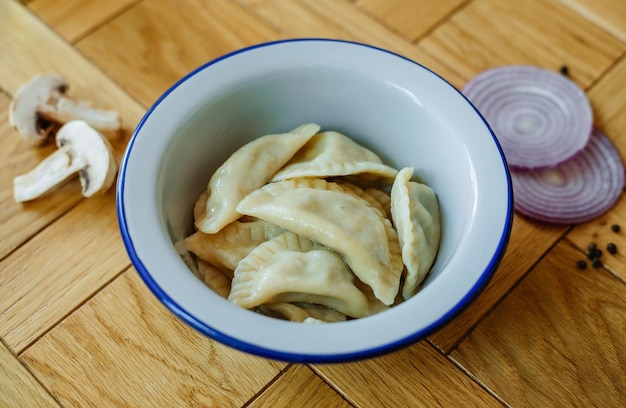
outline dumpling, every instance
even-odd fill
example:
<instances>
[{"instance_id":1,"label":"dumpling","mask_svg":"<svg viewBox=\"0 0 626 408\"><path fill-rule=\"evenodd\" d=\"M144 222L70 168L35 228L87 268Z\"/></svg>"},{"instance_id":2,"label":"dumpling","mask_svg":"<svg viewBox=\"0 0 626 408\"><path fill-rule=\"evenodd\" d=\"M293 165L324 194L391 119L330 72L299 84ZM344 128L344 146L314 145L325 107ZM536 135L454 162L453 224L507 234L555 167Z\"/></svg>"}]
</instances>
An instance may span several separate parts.
<instances>
[{"instance_id":1,"label":"dumpling","mask_svg":"<svg viewBox=\"0 0 626 408\"><path fill-rule=\"evenodd\" d=\"M300 303L296 304L290 303L272 303L259 306L255 309L261 313L268 316L284 319L295 322L303 322L309 318L313 318L323 322L338 322L347 320L346 315L333 309L320 305Z\"/></svg>"},{"instance_id":2,"label":"dumpling","mask_svg":"<svg viewBox=\"0 0 626 408\"><path fill-rule=\"evenodd\" d=\"M374 198L373 199L379 203L380 207L382 207L384 214L386 218L391 219L391 198L389 193L380 189L376 188L368 188L364 191L370 196Z\"/></svg>"},{"instance_id":3,"label":"dumpling","mask_svg":"<svg viewBox=\"0 0 626 408\"><path fill-rule=\"evenodd\" d=\"M205 207L204 216L195 221L196 229L209 234L215 233L240 217L235 210L237 205L246 195L267 183L278 170L315 134L319 131L320 127L315 124L305 124L288 133L265 135L241 147L220 166L210 179L207 189L210 194Z\"/></svg>"},{"instance_id":4,"label":"dumpling","mask_svg":"<svg viewBox=\"0 0 626 408\"><path fill-rule=\"evenodd\" d=\"M343 189L365 200L368 204L374 208L378 209L385 218L391 218L387 216L388 212L383 201L383 198L377 195L377 193L371 193L374 191L379 191L383 194L386 194L380 190L372 188L364 189L356 185L349 182L338 182L337 185Z\"/></svg>"},{"instance_id":5,"label":"dumpling","mask_svg":"<svg viewBox=\"0 0 626 408\"><path fill-rule=\"evenodd\" d=\"M311 317L325 322L335 322L346 321L347 319L346 315L340 312L330 308L324 306L308 303L296 303L295 305L301 308L307 312Z\"/></svg>"},{"instance_id":6,"label":"dumpling","mask_svg":"<svg viewBox=\"0 0 626 408\"><path fill-rule=\"evenodd\" d=\"M284 230L261 220L246 222L234 221L215 234L206 234L199 231L186 238L185 242L188 250L193 253L199 258L204 260L215 266L232 278L233 272L240 260L260 244L283 232Z\"/></svg>"},{"instance_id":7,"label":"dumpling","mask_svg":"<svg viewBox=\"0 0 626 408\"><path fill-rule=\"evenodd\" d=\"M435 192L428 186L410 180L413 173L413 168L403 168L398 174L393 184L391 192L391 209L393 221L397 230L402 249L402 258L407 270L404 284L402 290L402 294L405 300L413 296L429 271L435 259L439 246L441 230L440 213L438 202Z\"/></svg>"},{"instance_id":8,"label":"dumpling","mask_svg":"<svg viewBox=\"0 0 626 408\"><path fill-rule=\"evenodd\" d=\"M209 197L209 191L205 190L198 198L194 205L193 211L194 217L194 222L198 221L206 216L206 204Z\"/></svg>"},{"instance_id":9,"label":"dumpling","mask_svg":"<svg viewBox=\"0 0 626 408\"><path fill-rule=\"evenodd\" d=\"M297 179L286 181L271 183L247 196L237 207L238 212L259 218L302 236L318 242L342 255L349 266L359 279L371 287L377 298L387 305L392 304L399 289L399 282L403 267L400 247L397 234L389 220L364 200L322 179Z\"/></svg>"},{"instance_id":10,"label":"dumpling","mask_svg":"<svg viewBox=\"0 0 626 408\"><path fill-rule=\"evenodd\" d=\"M211 289L219 295L227 299L229 295L231 286L231 278L226 275L225 273L202 259L199 259L197 263L198 266L197 271L197 276Z\"/></svg>"},{"instance_id":11,"label":"dumpling","mask_svg":"<svg viewBox=\"0 0 626 408\"><path fill-rule=\"evenodd\" d=\"M241 261L235 270L228 300L242 307L250 309L268 303L283 303L300 302L324 305L352 317L364 317L386 309L385 305L373 297L368 298L355 284L355 277L345 263L340 255L322 247L310 240L288 231L260 245Z\"/></svg>"},{"instance_id":12,"label":"dumpling","mask_svg":"<svg viewBox=\"0 0 626 408\"><path fill-rule=\"evenodd\" d=\"M393 179L397 173L397 170L384 164L376 154L341 133L333 131L319 133L312 137L292 159L279 171L273 176L272 181L277 181L296 178L307 177L325 178L336 176L360 175L368 179L381 178Z\"/></svg>"}]
</instances>

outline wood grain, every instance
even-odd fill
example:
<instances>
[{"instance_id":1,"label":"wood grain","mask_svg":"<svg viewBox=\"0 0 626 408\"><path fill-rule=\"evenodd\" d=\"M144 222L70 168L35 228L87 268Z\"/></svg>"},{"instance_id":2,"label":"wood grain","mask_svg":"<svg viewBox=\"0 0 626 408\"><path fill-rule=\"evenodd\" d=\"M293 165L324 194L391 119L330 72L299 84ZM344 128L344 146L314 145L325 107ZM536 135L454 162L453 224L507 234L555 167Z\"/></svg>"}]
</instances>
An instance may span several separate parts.
<instances>
[{"instance_id":1,"label":"wood grain","mask_svg":"<svg viewBox=\"0 0 626 408\"><path fill-rule=\"evenodd\" d=\"M254 395L280 371L284 364L249 356L212 341L182 323L161 305L140 279L135 270L131 268L22 354L23 360L41 381L64 406L133 407L173 407L186 406L207 407L211 406L228 407L240 406Z\"/></svg>"},{"instance_id":2,"label":"wood grain","mask_svg":"<svg viewBox=\"0 0 626 408\"><path fill-rule=\"evenodd\" d=\"M465 335L499 300L503 298L512 287L528 272L535 262L549 250L566 231L567 227L559 226L552 226L534 222L515 215L509 244L499 267L485 289L472 303L447 325L429 337L430 341L448 354Z\"/></svg>"},{"instance_id":3,"label":"wood grain","mask_svg":"<svg viewBox=\"0 0 626 408\"><path fill-rule=\"evenodd\" d=\"M345 400L341 396L305 365L292 365L287 369L285 373L257 398L252 401L247 407L252 408L277 408L281 407L316 408L320 407L329 408L347 408L352 406Z\"/></svg>"},{"instance_id":4,"label":"wood grain","mask_svg":"<svg viewBox=\"0 0 626 408\"><path fill-rule=\"evenodd\" d=\"M37 74L55 72L64 76L70 84L70 94L79 99L92 102L94 106L119 110L126 129L111 141L119 158L131 131L145 110L129 97L78 52L57 36L54 32L20 4L13 1L1 1L0 6L0 62L0 87L12 97L20 86ZM3 164L0 168L0 224L4 236L0 243L0 260L6 255L78 203L82 199L75 185L68 185L42 200L24 204L15 204L12 197L12 178L28 171L37 165L39 161L54 151L54 146L35 148L20 140L8 122L8 97L0 94L0 142L3 148L1 154Z\"/></svg>"},{"instance_id":5,"label":"wood grain","mask_svg":"<svg viewBox=\"0 0 626 408\"><path fill-rule=\"evenodd\" d=\"M399 32L411 42L415 41L426 34L434 27L441 23L443 19L449 18L450 15L454 14L461 5L467 1L463 0L443 0L439 1L421 0L408 1L400 0L362 0L357 3L357 6L376 18L383 21L391 30Z\"/></svg>"},{"instance_id":6,"label":"wood grain","mask_svg":"<svg viewBox=\"0 0 626 408\"><path fill-rule=\"evenodd\" d=\"M166 89L195 68L217 57L237 49L257 43L281 38L279 33L233 1L215 0L196 2L169 0L145 0L89 36L77 43L77 47L90 59L113 76L126 91L146 106L152 104ZM125 47L118 47L121 42Z\"/></svg>"},{"instance_id":7,"label":"wood grain","mask_svg":"<svg viewBox=\"0 0 626 408\"><path fill-rule=\"evenodd\" d=\"M9 350L0 341L0 404L5 407L27 407L40 408L49 407L60 407L47 391L36 380Z\"/></svg>"},{"instance_id":8,"label":"wood grain","mask_svg":"<svg viewBox=\"0 0 626 408\"><path fill-rule=\"evenodd\" d=\"M626 94L617 90L626 89L626 59L623 55L611 68L604 73L593 86L589 89L588 94L594 113L594 119L595 125L605 132L612 141L619 152L623 162L626 162L626 114Z\"/></svg>"},{"instance_id":9,"label":"wood grain","mask_svg":"<svg viewBox=\"0 0 626 408\"><path fill-rule=\"evenodd\" d=\"M573 229L566 237L579 248L580 253L577 259L585 260L591 269L591 263L586 256L588 243L595 243L599 249L603 251L601 258L604 267L619 277L626 283L626 246L626 215L626 197L623 193L615 207L609 212L596 219L580 225ZM618 252L615 254L610 254L606 248L609 243L615 244ZM611 226L614 224L620 225L621 229L619 233L612 231ZM573 265L577 261L572 259L569 264Z\"/></svg>"},{"instance_id":10,"label":"wood grain","mask_svg":"<svg viewBox=\"0 0 626 408\"><path fill-rule=\"evenodd\" d=\"M556 70L564 64L569 67L570 77L582 87L586 88L624 52L626 44L585 19L569 8L555 1L531 0L508 2L497 0L475 0L419 43L420 47L438 58L451 64L464 78L468 79L488 68L506 64L529 64Z\"/></svg>"},{"instance_id":11,"label":"wood grain","mask_svg":"<svg viewBox=\"0 0 626 408\"><path fill-rule=\"evenodd\" d=\"M101 1L67 0L60 2L56 0L33 0L28 3L28 7L44 21L54 28L60 35L70 42L74 42L88 33L95 28L107 22L118 14L141 0L115 0Z\"/></svg>"},{"instance_id":12,"label":"wood grain","mask_svg":"<svg viewBox=\"0 0 626 408\"><path fill-rule=\"evenodd\" d=\"M624 42L626 42L626 24L623 23L626 21L626 2L619 0L558 0L578 13L586 19L607 31Z\"/></svg>"},{"instance_id":13,"label":"wood grain","mask_svg":"<svg viewBox=\"0 0 626 408\"><path fill-rule=\"evenodd\" d=\"M130 262L122 244L117 224L114 197L114 191L110 190L105 196L95 196L82 202L5 259L0 270L0 336L17 354L21 351L82 303L128 266Z\"/></svg>"},{"instance_id":14,"label":"wood grain","mask_svg":"<svg viewBox=\"0 0 626 408\"><path fill-rule=\"evenodd\" d=\"M535 406L548 407L579 406L622 407L626 401L624 382L626 375L626 336L626 285L602 269L579 271L571 264L579 255L576 249L564 242L559 244L452 354L453 358L512 406Z\"/></svg>"},{"instance_id":15,"label":"wood grain","mask_svg":"<svg viewBox=\"0 0 626 408\"><path fill-rule=\"evenodd\" d=\"M313 369L328 382L333 384L350 402L357 406L378 407L443 407L466 406L497 407L501 406L497 400L455 367L454 365L425 342L421 342L400 351L377 358L353 363L330 365L314 365Z\"/></svg>"},{"instance_id":16,"label":"wood grain","mask_svg":"<svg viewBox=\"0 0 626 408\"><path fill-rule=\"evenodd\" d=\"M27 9L15 1L0 1L0 61L11 61L0 65L0 87L13 96L18 88L37 74L55 72L66 78L70 86L69 92L76 98L90 101L97 107L118 110L127 129L133 129L145 111L145 108L138 104L122 89L75 49L61 38L49 27L37 18Z\"/></svg>"},{"instance_id":17,"label":"wood grain","mask_svg":"<svg viewBox=\"0 0 626 408\"><path fill-rule=\"evenodd\" d=\"M76 183L69 183L45 199L19 206L12 201L12 180L55 149L51 145L38 150L19 142L7 121L7 105L19 86L40 72L59 72L71 82L71 93L122 113L126 132L114 143L118 158L144 110L168 87L197 66L236 49L261 42L294 37L330 37L373 44L404 55L431 68L459 88L476 73L496 65L516 63L533 64L555 70L567 63L572 79L589 93L597 125L611 137L622 157L626 157L626 73L626 3L621 0L203 0L67 0L0 0L0 331L0 406L353 406L357 407L420 406L624 406L625 349L626 207L624 196L604 217L572 228L543 225L516 216L508 252L486 290L456 318L427 340L380 358L348 364L302 366L285 364L252 357L207 339L174 318L153 296L131 268L118 234L113 195L83 201ZM615 256L603 255L606 269L577 270L573 265L591 239L602 245L614 240L620 252ZM607 228L613 222L623 226L619 235Z\"/></svg>"},{"instance_id":18,"label":"wood grain","mask_svg":"<svg viewBox=\"0 0 626 408\"><path fill-rule=\"evenodd\" d=\"M0 94L0 146L0 162L4 165L0 166L0 228L2 235L0 242L0 260L37 233L47 225L57 218L65 211L77 203L81 198L80 190L76 185L66 184L44 199L22 204L16 203L13 197L13 178L29 171L37 165L40 160L53 152L56 147L48 146L37 149L22 141L13 128L9 125L8 116L8 108L10 100L5 94Z\"/></svg>"},{"instance_id":19,"label":"wood grain","mask_svg":"<svg viewBox=\"0 0 626 408\"><path fill-rule=\"evenodd\" d=\"M356 11L353 5L344 1L324 0L317 0L313 1L301 0L289 2L278 0L237 0L253 9L273 26L277 27L289 37L320 37L344 39L378 46L400 54L417 62L433 70L457 87L461 85L462 81L455 71L448 66L409 43L405 39L365 13Z\"/></svg>"},{"instance_id":20,"label":"wood grain","mask_svg":"<svg viewBox=\"0 0 626 408\"><path fill-rule=\"evenodd\" d=\"M594 241L604 252L602 260L606 267L626 281L626 212L626 199L623 193L613 209L600 217L573 229L567 236L584 253L589 243ZM622 58L619 62L612 67L588 92L594 111L596 125L607 134L619 152L624 164L626 156L626 111L626 95L622 92L616 92L616 89L626 89L626 59ZM613 255L607 254L606 245L611 242L616 244L619 253ZM621 228L620 233L614 233L609 227L614 224L618 224Z\"/></svg>"}]
</instances>

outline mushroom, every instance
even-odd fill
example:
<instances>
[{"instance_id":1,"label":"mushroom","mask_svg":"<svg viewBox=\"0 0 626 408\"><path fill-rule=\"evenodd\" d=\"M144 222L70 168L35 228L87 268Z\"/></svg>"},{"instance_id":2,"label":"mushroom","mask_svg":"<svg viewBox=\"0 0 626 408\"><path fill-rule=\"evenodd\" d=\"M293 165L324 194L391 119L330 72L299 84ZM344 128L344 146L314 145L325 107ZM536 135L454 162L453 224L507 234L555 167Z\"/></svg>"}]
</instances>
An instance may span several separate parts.
<instances>
[{"instance_id":1,"label":"mushroom","mask_svg":"<svg viewBox=\"0 0 626 408\"><path fill-rule=\"evenodd\" d=\"M89 197L98 193L105 193L113 183L117 172L117 165L108 141L99 131L89 126L85 121L78 120L65 123L56 134L56 142L58 149L44 160L35 168L28 173L14 178L14 199L18 202L33 200L63 183L73 175L78 173L82 187L82 196Z\"/></svg>"},{"instance_id":2,"label":"mushroom","mask_svg":"<svg viewBox=\"0 0 626 408\"><path fill-rule=\"evenodd\" d=\"M98 130L107 131L117 131L122 125L117 111L94 109L87 101L77 101L66 95L69 86L65 79L55 74L37 75L18 89L15 97L11 102L9 110L9 121L23 139L34 145L41 145L50 137L54 135L63 124L73 120L83 120Z\"/></svg>"}]
</instances>

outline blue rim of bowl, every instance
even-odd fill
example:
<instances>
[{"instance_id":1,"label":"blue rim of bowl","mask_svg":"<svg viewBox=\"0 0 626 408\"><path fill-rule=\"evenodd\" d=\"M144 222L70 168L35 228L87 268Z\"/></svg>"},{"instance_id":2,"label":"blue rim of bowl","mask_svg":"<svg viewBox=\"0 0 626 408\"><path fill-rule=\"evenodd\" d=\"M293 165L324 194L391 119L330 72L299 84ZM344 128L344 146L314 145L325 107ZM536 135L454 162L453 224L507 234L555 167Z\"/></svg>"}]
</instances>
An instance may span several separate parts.
<instances>
[{"instance_id":1,"label":"blue rim of bowl","mask_svg":"<svg viewBox=\"0 0 626 408\"><path fill-rule=\"evenodd\" d=\"M506 250L511 232L513 219L513 192L510 172L502 149L491 127L475 106L456 88L438 74L413 60L388 50L367 44L352 41L322 38L298 38L266 42L243 48L221 56L200 66L183 77L172 86L151 106L135 128L121 161L117 181L116 201L118 222L123 242L133 265L144 282L157 298L177 317L196 330L226 345L244 352L275 360L299 363L337 363L355 361L378 356L398 350L425 338L457 316L486 286L495 272ZM429 326L410 335L384 345L351 353L331 354L311 354L283 352L262 347L229 336L202 322L174 301L154 280L136 252L127 225L123 201L125 184L125 178L127 162L139 132L157 106L172 92L188 79L210 66L235 55L259 48L293 42L330 42L350 44L369 48L395 56L413 63L437 76L456 91L474 110L483 122L490 133L501 157L506 175L508 192L506 221L496 251L477 282L454 307L438 320Z\"/></svg>"}]
</instances>

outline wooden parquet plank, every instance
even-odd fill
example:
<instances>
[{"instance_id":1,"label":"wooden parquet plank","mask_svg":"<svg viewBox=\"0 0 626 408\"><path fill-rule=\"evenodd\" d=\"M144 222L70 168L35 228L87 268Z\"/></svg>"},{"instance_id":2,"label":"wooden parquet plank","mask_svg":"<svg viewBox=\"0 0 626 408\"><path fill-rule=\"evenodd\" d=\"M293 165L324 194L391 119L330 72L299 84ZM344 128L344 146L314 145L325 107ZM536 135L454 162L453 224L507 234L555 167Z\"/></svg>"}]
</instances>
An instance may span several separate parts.
<instances>
[{"instance_id":1,"label":"wooden parquet plank","mask_svg":"<svg viewBox=\"0 0 626 408\"><path fill-rule=\"evenodd\" d=\"M487 407L501 407L500 402L459 370L449 361L425 342L421 342L397 352L381 357L352 363L328 365L314 365L313 369L340 391L350 402L359 407L410 407L410 408L439 406L444 407L476 406ZM410 387L404 386L408 382Z\"/></svg>"},{"instance_id":2,"label":"wooden parquet plank","mask_svg":"<svg viewBox=\"0 0 626 408\"><path fill-rule=\"evenodd\" d=\"M431 341L445 352L449 352L480 319L524 276L538 259L549 250L566 231L567 227L546 225L533 222L516 215L514 219L510 242L502 262L484 291L464 310L460 314L444 327L429 337ZM533 242L533 245L528 245L528 242Z\"/></svg>"},{"instance_id":3,"label":"wooden parquet plank","mask_svg":"<svg viewBox=\"0 0 626 408\"><path fill-rule=\"evenodd\" d=\"M626 94L620 90L626 89L626 54L624 54L588 91L588 96L591 102L594 113L594 118L595 124L608 135L620 153L623 161L626 161L626 114Z\"/></svg>"},{"instance_id":4,"label":"wooden parquet plank","mask_svg":"<svg viewBox=\"0 0 626 408\"><path fill-rule=\"evenodd\" d=\"M74 313L22 354L23 361L64 406L133 407L156 407L205 406L235 407L240 406L251 398L280 371L284 364L247 355L210 340L182 323L163 307L143 283L135 270L129 269Z\"/></svg>"},{"instance_id":5,"label":"wooden parquet plank","mask_svg":"<svg viewBox=\"0 0 626 408\"><path fill-rule=\"evenodd\" d=\"M562 4L554 1L528 0L509 2L497 0L475 0L418 43L419 47L442 61L449 62L466 80L491 67L508 64L529 64L556 70L564 64L568 66L571 78L585 89L626 50L626 44Z\"/></svg>"},{"instance_id":6,"label":"wooden parquet plank","mask_svg":"<svg viewBox=\"0 0 626 408\"><path fill-rule=\"evenodd\" d=\"M141 0L110 0L104 1L82 0L66 0L62 1L54 0L33 0L28 3L28 7L40 18L52 27L69 42L73 42L82 37L98 26L106 22L120 12Z\"/></svg>"},{"instance_id":7,"label":"wooden parquet plank","mask_svg":"<svg viewBox=\"0 0 626 408\"><path fill-rule=\"evenodd\" d=\"M0 343L0 405L6 407L31 407L35 408L54 407L59 408L59 405L51 396L33 377L28 371L10 351L6 348L4 344Z\"/></svg>"},{"instance_id":8,"label":"wooden parquet plank","mask_svg":"<svg viewBox=\"0 0 626 408\"><path fill-rule=\"evenodd\" d=\"M577 12L584 17L598 26L604 29L622 41L626 43L626 3L622 0L558 0Z\"/></svg>"},{"instance_id":9,"label":"wooden parquet plank","mask_svg":"<svg viewBox=\"0 0 626 408\"><path fill-rule=\"evenodd\" d=\"M117 224L113 189L104 196L94 197L82 202L6 258L0 266L0 336L17 354L48 330L128 266L130 262L122 244Z\"/></svg>"},{"instance_id":10,"label":"wooden parquet plank","mask_svg":"<svg viewBox=\"0 0 626 408\"><path fill-rule=\"evenodd\" d=\"M523 275L567 230L562 227L545 225L516 216L509 247L501 265L488 287L476 300L473 304L449 324L431 337L431 341L446 352L450 351L463 336ZM436 43L442 44L445 38L460 40L461 30L468 30L477 24L484 24L485 29L475 37L469 32L467 39L468 45L465 51L460 48L454 52L450 47L446 52L458 53L457 57L447 56L470 61L465 54L474 47L482 53L492 49L486 46L489 39L486 33L492 32L495 37L494 44L500 41L499 37L507 30L504 26L517 27L519 33L535 30L532 18L524 13L498 16L502 3L496 3L489 0L476 0L453 17L441 30L437 30L425 40L427 49ZM606 75L611 77L595 85L589 94L596 116L596 122L603 123L619 122L625 125L613 126L616 139L625 133L626 123L621 113L626 105L623 95L613 91L621 83L626 84L626 76L623 69L615 69ZM548 29L544 41L562 52L575 54L575 48L589 46L586 41L574 42L579 33L569 32L572 28L563 29L562 22ZM472 75L482 69L504 63L503 55L510 52L511 57L518 58L526 63L535 63L533 56L516 55L516 50L508 49L501 52L494 49L494 55L483 54L480 64L468 63L467 75ZM562 18L557 16L557 11L563 5L543 3L532 10L542 14L541 21ZM580 21L581 30L585 30L600 37L607 37L606 32L601 31L587 21ZM601 75L607 67L594 67L594 71L585 81L588 86L593 82L592 75ZM618 41L609 36L607 41L618 51L621 45ZM563 48L561 42L568 37L572 38L571 45ZM608 52L609 47L606 43L594 52ZM514 8L518 7L518 3L527 3L533 0L509 4ZM569 66L573 71L579 70L579 66ZM609 65L609 59L604 55L604 62ZM534 40L534 34L529 36L528 41ZM582 19L577 14L570 18ZM505 63L516 63L513 58ZM610 100L604 99L612 92ZM619 217L618 213L610 217ZM571 11L565 8L565 13ZM594 92L599 95L594 97Z\"/></svg>"},{"instance_id":11,"label":"wooden parquet plank","mask_svg":"<svg viewBox=\"0 0 626 408\"><path fill-rule=\"evenodd\" d=\"M0 244L0 259L78 203L83 198L74 184L62 187L53 194L39 200L24 204L14 203L12 196L12 179L35 167L39 161L54 151L54 145L35 148L21 141L8 122L8 106L10 99L22 85L38 74L55 72L64 76L70 85L69 93L76 98L92 102L95 106L119 111L126 128L120 137L111 140L119 158L132 129L145 110L127 95L80 54L18 2L3 0L0 4L0 61L11 61L11 64L0 64L0 87L10 96L0 95L0 140L2 161L0 165L0 223L4 236Z\"/></svg>"},{"instance_id":12,"label":"wooden parquet plank","mask_svg":"<svg viewBox=\"0 0 626 408\"><path fill-rule=\"evenodd\" d=\"M322 0L309 1L305 0L286 2L279 0L237 0L252 9L274 26L279 28L287 37L322 37L349 40L374 45L398 53L427 67L440 75L453 85L459 87L463 82L454 70L419 49L400 35L390 30L383 24L358 9L352 4L346 1Z\"/></svg>"},{"instance_id":13,"label":"wooden parquet plank","mask_svg":"<svg viewBox=\"0 0 626 408\"><path fill-rule=\"evenodd\" d=\"M425 34L434 27L439 24L467 0L440 0L436 1L428 0L416 0L412 1L396 0L363 0L357 2L357 6L378 19L382 21L391 29L400 33L410 41L414 41Z\"/></svg>"},{"instance_id":14,"label":"wooden parquet plank","mask_svg":"<svg viewBox=\"0 0 626 408\"><path fill-rule=\"evenodd\" d=\"M108 23L103 27L75 44L86 56L107 72L128 92L146 106L150 105L169 87L189 72L212 59L240 48L261 42L279 39L282 35L235 2L227 0L212 0L201 2L180 2L176 0L145 0ZM118 43L123 43L125 47L119 47Z\"/></svg>"},{"instance_id":15,"label":"wooden parquet plank","mask_svg":"<svg viewBox=\"0 0 626 408\"><path fill-rule=\"evenodd\" d=\"M626 284L602 269L578 270L573 264L579 255L578 251L566 242L562 242L548 255L451 355L468 371L512 406L531 406L552 407L577 406L622 407L626 401L626 391L623 380L626 376L626 336Z\"/></svg>"},{"instance_id":16,"label":"wooden parquet plank","mask_svg":"<svg viewBox=\"0 0 626 408\"><path fill-rule=\"evenodd\" d=\"M316 408L320 407L329 408L347 408L352 406L345 400L332 388L328 385L305 365L292 365L274 383L257 398L252 401L247 407L252 408L277 408L281 407Z\"/></svg>"},{"instance_id":17,"label":"wooden parquet plank","mask_svg":"<svg viewBox=\"0 0 626 408\"><path fill-rule=\"evenodd\" d=\"M13 177L30 171L40 160L53 152L56 147L48 146L36 149L21 140L9 123L8 118L8 108L10 100L5 94L0 94L0 148L0 203L0 229L2 233L2 239L0 239L0 260L55 219L67 209L78 202L81 196L77 185L67 184L45 199L22 204L15 202L13 198Z\"/></svg>"},{"instance_id":18,"label":"wooden parquet plank","mask_svg":"<svg viewBox=\"0 0 626 408\"><path fill-rule=\"evenodd\" d=\"M596 125L606 133L620 153L623 163L626 163L626 102L626 93L617 90L626 89L626 58L623 58L611 68L588 92L594 111ZM626 221L626 198L623 193L620 199L612 210L597 219L578 226L571 231L567 237L583 251L586 251L587 245L591 242L595 242L604 252L602 259L607 268L626 281ZM613 255L607 254L606 245L612 242L616 244L619 253ZM613 232L609 227L614 224L620 225L621 229L619 233Z\"/></svg>"},{"instance_id":19,"label":"wooden parquet plank","mask_svg":"<svg viewBox=\"0 0 626 408\"><path fill-rule=\"evenodd\" d=\"M80 53L56 34L51 28L43 23L24 7L15 1L1 1L0 6L0 37L2 41L0 49L0 61L11 61L11 64L0 64L0 87L13 96L18 88L37 74L55 72L65 77L70 85L70 93L75 97L91 101L94 106L119 110L127 129L132 129L146 110L133 100Z\"/></svg>"}]
</instances>

